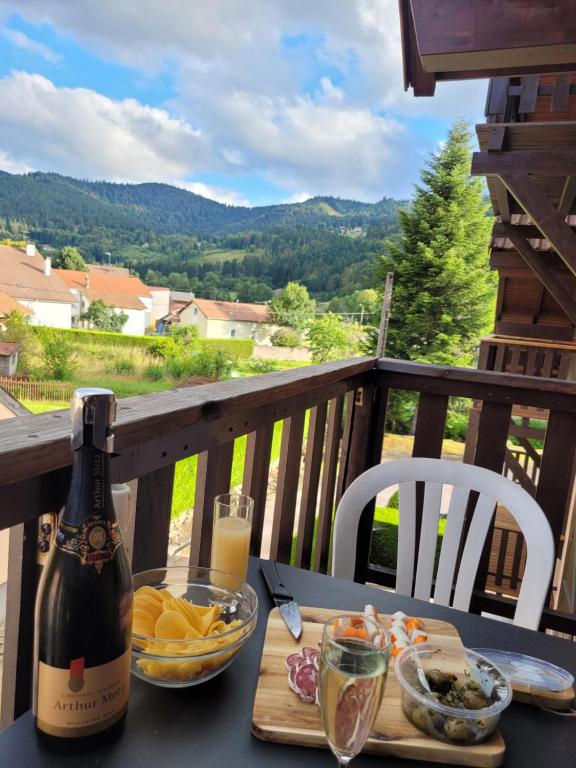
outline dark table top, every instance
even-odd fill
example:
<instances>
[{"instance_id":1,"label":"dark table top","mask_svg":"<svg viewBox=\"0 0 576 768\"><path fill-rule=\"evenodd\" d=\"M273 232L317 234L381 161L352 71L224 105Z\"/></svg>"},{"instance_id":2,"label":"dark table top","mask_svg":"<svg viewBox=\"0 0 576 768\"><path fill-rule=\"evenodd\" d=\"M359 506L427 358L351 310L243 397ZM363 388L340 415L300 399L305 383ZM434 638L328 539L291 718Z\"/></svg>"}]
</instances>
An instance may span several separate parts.
<instances>
[{"instance_id":1,"label":"dark table top","mask_svg":"<svg viewBox=\"0 0 576 768\"><path fill-rule=\"evenodd\" d=\"M273 606L258 570L258 559L251 559L249 581L256 590L260 603L260 613L255 633L234 663L218 677L199 686L177 690L157 688L134 678L125 730L117 741L88 754L64 755L50 753L36 738L31 714L24 715L0 735L0 766L10 768L253 768L276 765L288 768L312 765L316 768L335 768L336 762L330 751L261 742L251 734L251 716L268 613ZM278 566L285 584L302 605L359 611L368 601L385 613L402 610L409 614L443 619L455 624L467 647L495 647L523 652L553 662L576 674L576 644L499 622L360 585L284 566ZM506 768L546 767L573 768L576 764L576 720L549 714L529 705L513 703L503 715L500 724L507 747ZM434 765L430 763L361 755L351 763L359 768L392 768Z\"/></svg>"}]
</instances>

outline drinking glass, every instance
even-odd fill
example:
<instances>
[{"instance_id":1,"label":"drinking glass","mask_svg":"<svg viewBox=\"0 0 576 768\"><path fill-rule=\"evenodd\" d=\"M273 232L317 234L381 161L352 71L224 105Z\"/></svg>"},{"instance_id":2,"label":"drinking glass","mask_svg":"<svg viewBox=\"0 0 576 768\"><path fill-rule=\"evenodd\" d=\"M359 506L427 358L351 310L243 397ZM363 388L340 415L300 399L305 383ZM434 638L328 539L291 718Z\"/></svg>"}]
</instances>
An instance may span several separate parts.
<instances>
[{"instance_id":1,"label":"drinking glass","mask_svg":"<svg viewBox=\"0 0 576 768\"><path fill-rule=\"evenodd\" d=\"M239 494L223 494L216 497L214 503L214 518L212 538L211 567L217 570L226 572L234 577L228 579L220 574L214 576L214 580L218 578L218 586L235 589L239 579L241 583L246 580L248 564L252 515L254 502L251 497Z\"/></svg>"},{"instance_id":2,"label":"drinking glass","mask_svg":"<svg viewBox=\"0 0 576 768\"><path fill-rule=\"evenodd\" d=\"M371 730L380 706L389 662L390 640L387 632L375 619L357 616L344 615L331 618L324 626L320 662L320 704L323 723L328 743L340 766L346 766L362 749Z\"/></svg>"}]
</instances>

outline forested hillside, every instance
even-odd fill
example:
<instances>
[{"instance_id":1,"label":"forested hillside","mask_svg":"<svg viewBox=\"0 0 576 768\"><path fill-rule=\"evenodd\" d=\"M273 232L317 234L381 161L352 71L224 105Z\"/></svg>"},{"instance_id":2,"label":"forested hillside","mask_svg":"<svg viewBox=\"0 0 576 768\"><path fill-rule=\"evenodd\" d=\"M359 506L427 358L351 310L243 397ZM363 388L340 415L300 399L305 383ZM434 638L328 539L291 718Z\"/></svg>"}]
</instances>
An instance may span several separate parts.
<instances>
[{"instance_id":1,"label":"forested hillside","mask_svg":"<svg viewBox=\"0 0 576 768\"><path fill-rule=\"evenodd\" d=\"M328 299L337 294L364 287L371 282L370 267L374 254L381 251L383 240L397 232L397 212L402 203L389 198L372 204L329 197L314 198L302 203L250 208L224 205L170 185L153 183L133 185L86 181L45 173L18 175L0 173L0 238L32 237L38 243L58 248L75 245L88 261L112 261L128 265L149 281L183 289L189 288L204 296L264 301L265 290L253 286L282 287L289 279L303 282L316 297Z\"/></svg>"}]
</instances>

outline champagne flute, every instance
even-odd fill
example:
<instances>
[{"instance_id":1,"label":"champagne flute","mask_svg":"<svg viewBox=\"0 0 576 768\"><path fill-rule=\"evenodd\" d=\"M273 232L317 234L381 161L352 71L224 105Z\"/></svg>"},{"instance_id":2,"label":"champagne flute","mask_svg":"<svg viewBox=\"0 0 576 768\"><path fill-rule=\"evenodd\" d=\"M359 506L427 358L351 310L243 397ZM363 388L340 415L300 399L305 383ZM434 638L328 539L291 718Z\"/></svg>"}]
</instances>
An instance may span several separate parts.
<instances>
[{"instance_id":1,"label":"champagne flute","mask_svg":"<svg viewBox=\"0 0 576 768\"><path fill-rule=\"evenodd\" d=\"M323 723L328 743L340 766L346 766L362 749L370 732L379 709L388 667L390 648L390 639L387 632L375 619L358 616L342 615L330 619L324 626L320 664L320 704Z\"/></svg>"}]
</instances>

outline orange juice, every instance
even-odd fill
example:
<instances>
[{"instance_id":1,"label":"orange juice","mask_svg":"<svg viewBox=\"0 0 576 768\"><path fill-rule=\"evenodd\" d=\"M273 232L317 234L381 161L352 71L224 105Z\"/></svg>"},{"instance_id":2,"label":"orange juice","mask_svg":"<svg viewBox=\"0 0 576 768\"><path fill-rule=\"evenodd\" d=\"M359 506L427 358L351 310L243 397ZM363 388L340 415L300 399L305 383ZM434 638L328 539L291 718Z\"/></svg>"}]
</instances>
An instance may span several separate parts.
<instances>
[{"instance_id":1,"label":"orange juice","mask_svg":"<svg viewBox=\"0 0 576 768\"><path fill-rule=\"evenodd\" d=\"M215 520L213 529L211 567L234 575L242 582L246 581L251 529L251 521L244 518L233 516L225 516ZM220 579L215 576L214 582L223 587L234 588L238 586L233 579Z\"/></svg>"}]
</instances>

